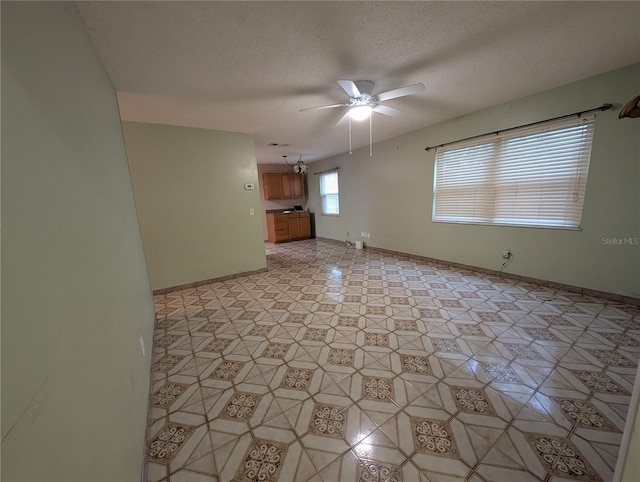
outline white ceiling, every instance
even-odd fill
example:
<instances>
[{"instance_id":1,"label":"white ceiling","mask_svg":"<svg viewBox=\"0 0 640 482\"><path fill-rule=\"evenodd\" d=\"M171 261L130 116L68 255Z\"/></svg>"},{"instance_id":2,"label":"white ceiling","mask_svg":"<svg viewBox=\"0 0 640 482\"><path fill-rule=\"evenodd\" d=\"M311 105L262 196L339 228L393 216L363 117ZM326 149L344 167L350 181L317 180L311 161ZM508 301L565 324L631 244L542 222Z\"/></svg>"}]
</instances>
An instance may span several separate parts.
<instances>
[{"instance_id":1,"label":"white ceiling","mask_svg":"<svg viewBox=\"0 0 640 482\"><path fill-rule=\"evenodd\" d=\"M640 2L387 2L235 1L231 2L129 1L124 2L78 2L79 11L118 94L122 119L255 134L258 163L281 163L283 154L296 161L300 153L307 162L348 151L348 125L336 126L343 109L298 112L301 108L346 102L348 97L335 81L342 79L375 81L374 94L419 82L426 85L426 92L386 103L405 112L394 118L375 114L373 120L374 142L640 61ZM368 144L368 125L353 124L353 148ZM290 144L273 148L270 143Z\"/></svg>"}]
</instances>

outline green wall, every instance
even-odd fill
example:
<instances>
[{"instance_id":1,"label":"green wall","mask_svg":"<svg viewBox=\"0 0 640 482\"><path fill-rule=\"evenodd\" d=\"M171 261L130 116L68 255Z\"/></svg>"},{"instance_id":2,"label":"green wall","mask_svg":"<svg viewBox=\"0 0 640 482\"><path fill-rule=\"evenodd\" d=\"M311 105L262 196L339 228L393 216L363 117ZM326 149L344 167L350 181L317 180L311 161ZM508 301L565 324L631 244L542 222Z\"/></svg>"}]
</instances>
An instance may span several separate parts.
<instances>
[{"instance_id":1,"label":"green wall","mask_svg":"<svg viewBox=\"0 0 640 482\"><path fill-rule=\"evenodd\" d=\"M2 372L2 481L140 481L145 434L154 311L141 242L115 94L72 3L2 2L2 331L1 350ZM146 347L146 356L142 354L141 341Z\"/></svg>"},{"instance_id":2,"label":"green wall","mask_svg":"<svg viewBox=\"0 0 640 482\"><path fill-rule=\"evenodd\" d=\"M267 268L262 226L254 139L251 135L185 127L129 122L124 122L123 126L145 254L152 288L156 290ZM245 183L254 183L255 190L244 190ZM254 215L248 213L253 207Z\"/></svg>"},{"instance_id":3,"label":"green wall","mask_svg":"<svg viewBox=\"0 0 640 482\"><path fill-rule=\"evenodd\" d=\"M365 241L371 246L497 270L501 267L500 250L510 249L515 256L506 271L520 275L638 298L640 294L640 245L603 245L602 238L640 238L640 120L618 119L616 111L598 113L582 221L582 231L431 223L434 151L425 152L424 148L470 136L558 116L599 106L605 103L624 103L638 95L640 68L638 64L544 92L374 144L371 158L368 147L313 163L313 171L339 167L341 217L316 216L317 236L343 240L349 231L352 240L359 239L362 230L372 234ZM316 213L321 212L317 175L309 181L309 207Z\"/></svg>"}]
</instances>

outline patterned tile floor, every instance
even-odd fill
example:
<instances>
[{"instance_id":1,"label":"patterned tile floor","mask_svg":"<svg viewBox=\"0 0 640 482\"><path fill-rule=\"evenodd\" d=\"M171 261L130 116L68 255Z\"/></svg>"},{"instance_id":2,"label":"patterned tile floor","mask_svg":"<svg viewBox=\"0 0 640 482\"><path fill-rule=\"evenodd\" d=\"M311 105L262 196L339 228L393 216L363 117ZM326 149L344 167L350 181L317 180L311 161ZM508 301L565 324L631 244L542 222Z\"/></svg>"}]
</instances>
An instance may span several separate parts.
<instances>
[{"instance_id":1,"label":"patterned tile floor","mask_svg":"<svg viewBox=\"0 0 640 482\"><path fill-rule=\"evenodd\" d=\"M402 256L356 249L324 241L310 240L267 247L269 272L154 297L157 313L153 355L151 401L148 429L147 481L239 482L262 481L357 482L482 481L608 481L612 478L640 353L640 310L634 307L433 264Z\"/></svg>"}]
</instances>

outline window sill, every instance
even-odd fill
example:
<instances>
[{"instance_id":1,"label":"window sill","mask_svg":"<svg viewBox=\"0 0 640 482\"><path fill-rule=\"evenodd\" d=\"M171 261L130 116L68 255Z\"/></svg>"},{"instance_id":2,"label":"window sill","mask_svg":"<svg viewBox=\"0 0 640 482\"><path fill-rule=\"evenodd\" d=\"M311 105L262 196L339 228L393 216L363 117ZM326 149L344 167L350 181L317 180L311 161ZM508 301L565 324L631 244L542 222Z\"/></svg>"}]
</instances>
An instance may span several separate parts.
<instances>
[{"instance_id":1,"label":"window sill","mask_svg":"<svg viewBox=\"0 0 640 482\"><path fill-rule=\"evenodd\" d=\"M523 228L546 229L558 230L579 231L583 230L580 226L576 227L565 226L524 224L510 223L481 222L475 222L463 220L439 220L431 219L433 223L466 225L473 226L491 226L508 227Z\"/></svg>"}]
</instances>

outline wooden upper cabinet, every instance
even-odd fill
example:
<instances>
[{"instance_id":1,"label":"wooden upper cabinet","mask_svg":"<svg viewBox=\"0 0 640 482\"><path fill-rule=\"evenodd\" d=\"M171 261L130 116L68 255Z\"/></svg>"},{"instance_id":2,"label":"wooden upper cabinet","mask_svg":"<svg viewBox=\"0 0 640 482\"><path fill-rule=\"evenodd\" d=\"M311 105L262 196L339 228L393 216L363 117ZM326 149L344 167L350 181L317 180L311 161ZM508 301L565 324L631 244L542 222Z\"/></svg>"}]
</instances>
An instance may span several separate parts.
<instances>
[{"instance_id":1,"label":"wooden upper cabinet","mask_svg":"<svg viewBox=\"0 0 640 482\"><path fill-rule=\"evenodd\" d=\"M263 173L262 176L264 195L264 199L283 199L283 184L281 174L277 173Z\"/></svg>"},{"instance_id":2,"label":"wooden upper cabinet","mask_svg":"<svg viewBox=\"0 0 640 482\"><path fill-rule=\"evenodd\" d=\"M303 198L302 175L298 174L291 174L291 184L290 182L291 190L291 198Z\"/></svg>"},{"instance_id":3,"label":"wooden upper cabinet","mask_svg":"<svg viewBox=\"0 0 640 482\"><path fill-rule=\"evenodd\" d=\"M302 176L298 174L290 173L262 173L262 180L264 195L264 199L297 199L303 197Z\"/></svg>"},{"instance_id":4,"label":"wooden upper cabinet","mask_svg":"<svg viewBox=\"0 0 640 482\"><path fill-rule=\"evenodd\" d=\"M283 198L288 199L292 198L292 189L291 187L293 174L282 174L282 186Z\"/></svg>"}]
</instances>

